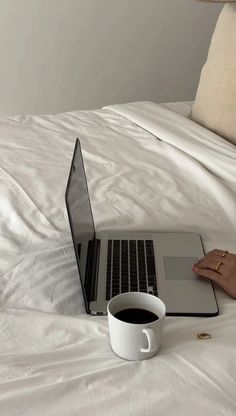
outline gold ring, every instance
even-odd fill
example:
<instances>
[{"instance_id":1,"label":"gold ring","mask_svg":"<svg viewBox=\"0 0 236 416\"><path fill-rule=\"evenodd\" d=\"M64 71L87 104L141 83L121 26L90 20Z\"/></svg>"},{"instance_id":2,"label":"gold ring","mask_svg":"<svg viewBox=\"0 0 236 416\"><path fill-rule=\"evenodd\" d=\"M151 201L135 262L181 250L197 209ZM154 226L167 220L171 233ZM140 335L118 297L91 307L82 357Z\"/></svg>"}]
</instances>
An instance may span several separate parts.
<instances>
[{"instance_id":1,"label":"gold ring","mask_svg":"<svg viewBox=\"0 0 236 416\"><path fill-rule=\"evenodd\" d=\"M226 257L226 255L228 252L228 250L225 250L221 255L222 257Z\"/></svg>"},{"instance_id":2,"label":"gold ring","mask_svg":"<svg viewBox=\"0 0 236 416\"><path fill-rule=\"evenodd\" d=\"M215 269L215 270L217 273L220 267L223 263L220 261L219 261L216 266Z\"/></svg>"},{"instance_id":3,"label":"gold ring","mask_svg":"<svg viewBox=\"0 0 236 416\"><path fill-rule=\"evenodd\" d=\"M199 333L198 335L197 333L197 338L201 340L204 340L212 338L211 337L211 335L207 333Z\"/></svg>"}]
</instances>

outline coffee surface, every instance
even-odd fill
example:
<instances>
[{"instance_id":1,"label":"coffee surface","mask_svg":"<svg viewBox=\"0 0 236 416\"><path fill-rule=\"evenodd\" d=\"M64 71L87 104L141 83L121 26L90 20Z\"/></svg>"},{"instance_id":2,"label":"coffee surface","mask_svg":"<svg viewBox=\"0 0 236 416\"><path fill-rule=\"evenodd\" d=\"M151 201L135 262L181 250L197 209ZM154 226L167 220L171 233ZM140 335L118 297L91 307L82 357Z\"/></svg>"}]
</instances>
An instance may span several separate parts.
<instances>
[{"instance_id":1,"label":"coffee surface","mask_svg":"<svg viewBox=\"0 0 236 416\"><path fill-rule=\"evenodd\" d=\"M135 324L144 324L152 322L160 318L154 313L145 309L137 308L129 308L120 311L115 314L114 316L118 319L125 322Z\"/></svg>"}]
</instances>

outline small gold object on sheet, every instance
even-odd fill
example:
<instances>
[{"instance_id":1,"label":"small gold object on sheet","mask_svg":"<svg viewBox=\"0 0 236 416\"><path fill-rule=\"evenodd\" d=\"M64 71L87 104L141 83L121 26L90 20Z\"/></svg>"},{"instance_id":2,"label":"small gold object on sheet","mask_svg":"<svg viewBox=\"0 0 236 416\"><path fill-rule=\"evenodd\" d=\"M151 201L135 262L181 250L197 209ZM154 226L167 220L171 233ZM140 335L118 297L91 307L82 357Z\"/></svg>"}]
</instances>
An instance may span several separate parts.
<instances>
[{"instance_id":1,"label":"small gold object on sheet","mask_svg":"<svg viewBox=\"0 0 236 416\"><path fill-rule=\"evenodd\" d=\"M199 333L201 334L197 334L197 338L201 340L204 340L212 338L211 337L211 335L207 333Z\"/></svg>"}]
</instances>

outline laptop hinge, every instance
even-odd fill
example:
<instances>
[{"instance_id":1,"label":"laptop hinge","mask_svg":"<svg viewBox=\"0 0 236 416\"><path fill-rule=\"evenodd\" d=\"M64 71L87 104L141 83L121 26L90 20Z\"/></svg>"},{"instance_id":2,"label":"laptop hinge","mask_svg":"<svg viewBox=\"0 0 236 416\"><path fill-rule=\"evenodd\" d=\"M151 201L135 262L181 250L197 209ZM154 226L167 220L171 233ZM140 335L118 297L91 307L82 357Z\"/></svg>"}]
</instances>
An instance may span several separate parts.
<instances>
[{"instance_id":1,"label":"laptop hinge","mask_svg":"<svg viewBox=\"0 0 236 416\"><path fill-rule=\"evenodd\" d=\"M95 239L90 240L88 244L87 259L86 263L85 282L86 294L87 292L89 299L87 300L92 301L96 300L97 296L97 287L99 263L100 247L100 239L99 239L93 238Z\"/></svg>"}]
</instances>

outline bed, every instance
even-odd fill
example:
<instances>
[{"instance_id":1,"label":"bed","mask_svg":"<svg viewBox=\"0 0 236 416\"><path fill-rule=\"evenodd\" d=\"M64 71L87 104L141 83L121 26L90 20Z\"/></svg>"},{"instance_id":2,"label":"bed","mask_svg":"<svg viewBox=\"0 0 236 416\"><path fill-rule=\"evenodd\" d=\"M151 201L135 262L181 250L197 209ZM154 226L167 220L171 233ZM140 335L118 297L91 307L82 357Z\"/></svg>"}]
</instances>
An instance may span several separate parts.
<instances>
[{"instance_id":1,"label":"bed","mask_svg":"<svg viewBox=\"0 0 236 416\"><path fill-rule=\"evenodd\" d=\"M74 415L88 416L217 415L236 415L235 387L236 383L236 302L217 287L215 288L220 312L215 318L166 317L162 346L158 355L152 359L139 362L127 362L115 356L110 349L107 318L89 316L85 312L64 199L65 190L76 136L81 141L96 229L101 230L127 229L139 231L189 231L200 233L206 251L216 248L225 249L236 253L236 147L188 118L192 103L187 102L158 105L149 101L103 107L95 111L76 111L53 115L0 117L1 152L0 173L0 226L0 412L1 416ZM208 332L212 338L203 341L196 338L199 332Z\"/></svg>"}]
</instances>

